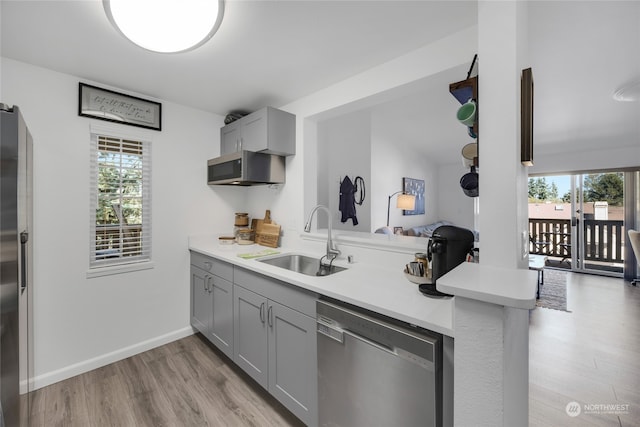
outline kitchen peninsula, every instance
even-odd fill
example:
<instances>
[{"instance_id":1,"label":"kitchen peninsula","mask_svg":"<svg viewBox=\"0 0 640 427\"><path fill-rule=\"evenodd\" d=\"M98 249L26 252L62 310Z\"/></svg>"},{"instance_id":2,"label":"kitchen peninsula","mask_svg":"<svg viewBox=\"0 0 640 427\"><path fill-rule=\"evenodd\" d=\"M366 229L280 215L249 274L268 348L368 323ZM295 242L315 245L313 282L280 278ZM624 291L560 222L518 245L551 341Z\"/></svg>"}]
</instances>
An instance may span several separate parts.
<instances>
[{"instance_id":1,"label":"kitchen peninsula","mask_svg":"<svg viewBox=\"0 0 640 427\"><path fill-rule=\"evenodd\" d=\"M457 268L450 272L454 277L442 276L448 293L460 295L456 298L434 298L423 296L415 285L402 276L403 267L413 254L408 251L402 254L396 246L392 251L382 245L366 247L360 242L336 238L345 256L335 262L347 270L325 277L307 276L259 261L255 258L240 257L239 254L256 254L265 248L258 246L220 246L214 236L194 236L189 239L189 248L193 255L203 255L233 267L234 275L229 282L234 282L237 277L249 274L274 280L284 287L313 300L328 298L379 314L404 323L409 327L416 327L443 334L443 425L455 425L454 420L460 417L458 411L464 412L464 405L455 406L457 390L470 386L474 390L477 376L482 377L482 373L472 371L472 366L484 357L472 348L480 341L491 342L504 339L502 334L528 337L528 324L515 323L513 328L507 325L504 329L477 330L473 328L474 310L478 310L483 318L479 325L488 325L486 318L500 317L502 312L518 312L522 318L535 306L536 273L525 270L507 270L484 268L477 264L461 266L463 270L469 268L473 270L460 273ZM279 255L268 255L264 258L291 253L305 254L319 258L323 252L323 241L301 238L288 242L278 250ZM308 425L316 425L317 416L313 410L308 413L301 412L282 402ZM305 334L315 354L315 321L308 323ZM500 282L504 285L488 286L485 282L488 274L509 278ZM306 302L298 311L315 320L316 313ZM512 354L520 355L529 350L525 341L518 344L524 348L510 349ZM454 382L454 365L456 372L472 372ZM351 264L343 258L352 254L357 261ZM493 350L493 356L503 353L501 347ZM505 365L511 365L508 356L504 356ZM316 358L312 357L311 365L316 365ZM253 290L263 293L264 287ZM465 325L460 325L460 319L464 319ZM234 301L234 311L239 308ZM312 370L316 376L315 366L311 366ZM474 336L468 335L471 328ZM266 287L273 286L264 281ZM453 351L454 341L457 354ZM521 391L526 395L526 387ZM476 281L478 276L483 283ZM242 285L239 290L245 292Z\"/></svg>"},{"instance_id":2,"label":"kitchen peninsula","mask_svg":"<svg viewBox=\"0 0 640 427\"><path fill-rule=\"evenodd\" d=\"M240 258L238 254L259 252L265 248L258 245L244 246L240 245L220 246L214 236L190 237L188 249L270 277L312 292L342 301L430 330L453 337L453 304L451 298L427 298L422 296L415 285L404 278L402 271L405 263L409 261L413 254L393 254L387 263L370 263L365 261L363 256L357 256L358 262L351 264L340 258L335 264L348 269L328 277L311 277L259 262L257 258L249 259ZM323 251L322 242L299 241L299 243L277 248L280 253L300 253L321 256Z\"/></svg>"}]
</instances>

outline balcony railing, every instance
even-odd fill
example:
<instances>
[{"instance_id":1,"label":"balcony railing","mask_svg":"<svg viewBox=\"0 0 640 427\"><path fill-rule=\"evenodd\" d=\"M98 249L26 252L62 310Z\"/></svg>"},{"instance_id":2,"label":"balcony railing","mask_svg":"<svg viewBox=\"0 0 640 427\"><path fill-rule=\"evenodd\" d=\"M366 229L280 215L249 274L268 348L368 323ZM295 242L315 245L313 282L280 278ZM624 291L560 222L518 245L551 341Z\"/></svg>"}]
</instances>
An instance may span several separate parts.
<instances>
[{"instance_id":1,"label":"balcony railing","mask_svg":"<svg viewBox=\"0 0 640 427\"><path fill-rule=\"evenodd\" d=\"M571 259L571 224L570 220L556 219L529 219L530 253L535 254L557 257L564 259Z\"/></svg>"},{"instance_id":2,"label":"balcony railing","mask_svg":"<svg viewBox=\"0 0 640 427\"><path fill-rule=\"evenodd\" d=\"M619 220L584 220L583 227L585 247L584 254L585 261L596 261L620 263L624 262L624 243L625 237L624 226L624 222Z\"/></svg>"},{"instance_id":3,"label":"balcony railing","mask_svg":"<svg viewBox=\"0 0 640 427\"><path fill-rule=\"evenodd\" d=\"M96 225L96 260L111 258L116 258L140 255L142 250L141 237L142 229L142 225L127 225L123 226L115 225Z\"/></svg>"},{"instance_id":4,"label":"balcony railing","mask_svg":"<svg viewBox=\"0 0 640 427\"><path fill-rule=\"evenodd\" d=\"M616 263L622 263L624 259L625 235L624 222L619 220L594 220L590 219L583 221L582 227L579 228L583 234L584 254L585 261ZM571 219L529 219L529 237L530 243L529 252L533 254L546 255L552 257L557 257L563 260L570 260L572 256L571 233Z\"/></svg>"}]
</instances>

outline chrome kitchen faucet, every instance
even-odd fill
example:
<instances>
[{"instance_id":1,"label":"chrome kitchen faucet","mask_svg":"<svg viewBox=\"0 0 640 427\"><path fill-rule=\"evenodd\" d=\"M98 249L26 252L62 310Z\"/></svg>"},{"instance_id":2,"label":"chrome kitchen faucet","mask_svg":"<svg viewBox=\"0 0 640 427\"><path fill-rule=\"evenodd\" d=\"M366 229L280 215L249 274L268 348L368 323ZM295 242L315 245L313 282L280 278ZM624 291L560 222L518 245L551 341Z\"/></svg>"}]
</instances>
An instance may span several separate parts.
<instances>
[{"instance_id":1,"label":"chrome kitchen faucet","mask_svg":"<svg viewBox=\"0 0 640 427\"><path fill-rule=\"evenodd\" d=\"M334 243L332 239L332 218L331 213L329 209L323 205L316 205L310 213L307 219L304 229L305 232L309 233L311 229L311 225L314 213L319 209L325 211L328 217L328 228L327 247L327 251L326 255L327 259L330 263L338 256L342 253L338 250Z\"/></svg>"}]
</instances>

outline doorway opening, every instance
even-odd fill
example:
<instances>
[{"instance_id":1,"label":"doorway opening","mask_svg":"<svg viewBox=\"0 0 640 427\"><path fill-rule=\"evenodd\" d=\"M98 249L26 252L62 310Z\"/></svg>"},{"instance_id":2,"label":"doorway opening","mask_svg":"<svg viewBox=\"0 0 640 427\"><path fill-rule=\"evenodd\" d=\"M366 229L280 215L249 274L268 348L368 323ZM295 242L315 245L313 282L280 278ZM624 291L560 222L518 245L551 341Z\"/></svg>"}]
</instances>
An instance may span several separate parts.
<instances>
[{"instance_id":1,"label":"doorway opening","mask_svg":"<svg viewBox=\"0 0 640 427\"><path fill-rule=\"evenodd\" d=\"M623 277L627 242L625 219L625 172L617 171L599 171L595 172L548 176L533 176L529 178L529 225L530 253L546 256L546 266L580 272L619 277Z\"/></svg>"}]
</instances>

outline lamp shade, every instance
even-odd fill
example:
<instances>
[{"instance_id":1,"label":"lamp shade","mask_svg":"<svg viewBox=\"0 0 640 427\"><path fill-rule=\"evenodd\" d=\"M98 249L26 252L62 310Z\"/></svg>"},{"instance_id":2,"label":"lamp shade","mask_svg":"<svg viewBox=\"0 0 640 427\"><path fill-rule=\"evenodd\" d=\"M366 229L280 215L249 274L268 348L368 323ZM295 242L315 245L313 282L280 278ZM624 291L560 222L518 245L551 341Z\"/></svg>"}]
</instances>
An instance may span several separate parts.
<instances>
[{"instance_id":1,"label":"lamp shade","mask_svg":"<svg viewBox=\"0 0 640 427\"><path fill-rule=\"evenodd\" d=\"M415 196L410 194L399 194L397 198L397 208L407 210L414 210L415 208Z\"/></svg>"}]
</instances>

